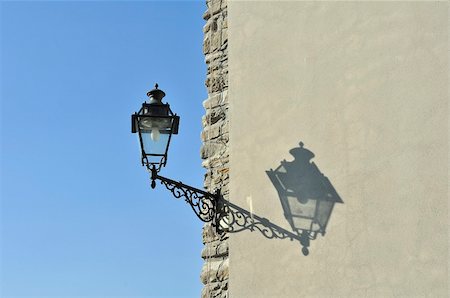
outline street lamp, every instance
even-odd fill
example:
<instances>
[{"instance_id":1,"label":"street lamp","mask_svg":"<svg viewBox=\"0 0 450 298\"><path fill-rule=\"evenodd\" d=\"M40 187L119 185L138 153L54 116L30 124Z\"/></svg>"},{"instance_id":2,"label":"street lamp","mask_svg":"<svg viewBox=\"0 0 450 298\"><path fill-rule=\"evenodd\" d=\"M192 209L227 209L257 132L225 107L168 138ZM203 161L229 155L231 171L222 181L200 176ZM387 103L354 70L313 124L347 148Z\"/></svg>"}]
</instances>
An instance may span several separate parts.
<instances>
[{"instance_id":1,"label":"street lamp","mask_svg":"<svg viewBox=\"0 0 450 298\"><path fill-rule=\"evenodd\" d=\"M302 141L299 146L289 151L294 157L294 160L290 162L284 160L275 170L271 170L266 172L278 192L285 216L292 228L300 237L300 241L303 247L302 251L304 255L308 255L310 240L315 240L318 234L325 235L327 225L335 203L344 203L339 196L327 177L322 174L314 162L309 161L315 156L311 151L303 147Z\"/></svg>"},{"instance_id":2,"label":"street lamp","mask_svg":"<svg viewBox=\"0 0 450 298\"><path fill-rule=\"evenodd\" d=\"M149 169L155 167L159 170L166 165L168 149L172 134L178 134L179 116L173 113L169 104L162 103L162 99L166 94L158 88L158 84L156 84L154 89L148 92L149 102L144 102L140 110L132 115L132 133L138 132L139 140L141 148L141 163Z\"/></svg>"},{"instance_id":3,"label":"street lamp","mask_svg":"<svg viewBox=\"0 0 450 298\"><path fill-rule=\"evenodd\" d=\"M217 230L221 212L217 211L221 197L219 188L213 194L205 191L159 175L158 172L166 165L168 152L169 147L172 135L178 134L179 121L180 117L173 113L168 103L161 103L166 93L158 88L158 84L155 84L155 88L147 93L150 102L144 102L140 110L131 115L132 127L132 133L138 133L139 141L141 149L141 162L151 173L151 187L156 188L156 180L158 180L177 198L183 197L185 201L189 204L199 219L205 222L212 222Z\"/></svg>"}]
</instances>

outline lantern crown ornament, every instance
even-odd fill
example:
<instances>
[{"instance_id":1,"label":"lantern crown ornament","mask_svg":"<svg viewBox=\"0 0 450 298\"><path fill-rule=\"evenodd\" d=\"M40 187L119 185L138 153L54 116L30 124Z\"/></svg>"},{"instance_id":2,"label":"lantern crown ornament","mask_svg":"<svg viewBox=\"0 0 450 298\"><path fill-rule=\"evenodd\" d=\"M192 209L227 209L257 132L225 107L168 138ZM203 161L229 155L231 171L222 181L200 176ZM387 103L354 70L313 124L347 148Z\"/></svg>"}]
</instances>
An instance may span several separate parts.
<instances>
[{"instance_id":1,"label":"lantern crown ornament","mask_svg":"<svg viewBox=\"0 0 450 298\"><path fill-rule=\"evenodd\" d=\"M311 159L315 157L314 153L304 147L304 143L300 142L299 147L293 148L288 152L294 157L294 161L289 161L283 160L275 170L271 169L266 172L276 189L278 193L285 217L288 221L294 231L300 236L300 240L303 247L302 251L304 255L309 255L309 250L310 240L316 239L318 234L325 235L327 225L335 203L344 203L339 196L327 177L322 174L316 165Z\"/></svg>"},{"instance_id":2,"label":"lantern crown ornament","mask_svg":"<svg viewBox=\"0 0 450 298\"><path fill-rule=\"evenodd\" d=\"M149 103L150 104L162 104L162 98L166 97L165 96L165 92L159 89L158 88L158 84L156 83L153 89L148 92L147 91L147 96L151 99Z\"/></svg>"}]
</instances>

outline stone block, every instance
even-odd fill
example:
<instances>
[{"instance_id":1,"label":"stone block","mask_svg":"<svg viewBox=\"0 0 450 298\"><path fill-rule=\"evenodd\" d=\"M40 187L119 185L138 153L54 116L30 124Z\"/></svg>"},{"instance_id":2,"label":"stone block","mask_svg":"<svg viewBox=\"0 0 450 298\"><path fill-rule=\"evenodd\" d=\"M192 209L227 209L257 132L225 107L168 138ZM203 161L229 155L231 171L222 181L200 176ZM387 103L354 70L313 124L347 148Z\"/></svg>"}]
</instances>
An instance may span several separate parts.
<instances>
[{"instance_id":1,"label":"stone block","mask_svg":"<svg viewBox=\"0 0 450 298\"><path fill-rule=\"evenodd\" d=\"M226 117L227 112L227 108L222 106L218 106L216 107L208 110L205 118L206 122L206 123L205 127L209 125L213 125L220 121L225 119Z\"/></svg>"},{"instance_id":2,"label":"stone block","mask_svg":"<svg viewBox=\"0 0 450 298\"><path fill-rule=\"evenodd\" d=\"M208 22L203 26L203 30L204 34L208 33L210 29L210 22Z\"/></svg>"},{"instance_id":3,"label":"stone block","mask_svg":"<svg viewBox=\"0 0 450 298\"><path fill-rule=\"evenodd\" d=\"M203 248L202 253L201 255L203 259L212 258L224 257L224 256L228 255L228 250L229 250L228 246L228 242L224 241L217 240L212 242L206 243L205 247Z\"/></svg>"},{"instance_id":4,"label":"stone block","mask_svg":"<svg viewBox=\"0 0 450 298\"><path fill-rule=\"evenodd\" d=\"M211 15L209 11L210 10L206 10L203 15L202 18L207 21L211 16Z\"/></svg>"},{"instance_id":5,"label":"stone block","mask_svg":"<svg viewBox=\"0 0 450 298\"><path fill-rule=\"evenodd\" d=\"M217 74L211 74L211 76L209 76L205 82L205 84L210 94L211 93L218 92L223 90L226 85L227 87L228 81L228 80L224 78L224 77Z\"/></svg>"},{"instance_id":6,"label":"stone block","mask_svg":"<svg viewBox=\"0 0 450 298\"><path fill-rule=\"evenodd\" d=\"M205 223L202 230L202 240L204 244L207 243L221 239L222 236L216 233L215 229L212 225L211 223Z\"/></svg>"},{"instance_id":7,"label":"stone block","mask_svg":"<svg viewBox=\"0 0 450 298\"><path fill-rule=\"evenodd\" d=\"M214 108L220 105L227 104L228 102L228 90L225 90L222 92L215 93L211 95L203 102L203 106L205 109L209 109Z\"/></svg>"},{"instance_id":8,"label":"stone block","mask_svg":"<svg viewBox=\"0 0 450 298\"><path fill-rule=\"evenodd\" d=\"M213 32L211 31L209 35L210 41L210 52L213 51L220 49L222 42L222 36L220 31L218 32Z\"/></svg>"},{"instance_id":9,"label":"stone block","mask_svg":"<svg viewBox=\"0 0 450 298\"><path fill-rule=\"evenodd\" d=\"M218 65L220 65L223 60L225 55L223 51L216 51L205 56L205 63L207 63L210 68L213 68L213 66Z\"/></svg>"},{"instance_id":10,"label":"stone block","mask_svg":"<svg viewBox=\"0 0 450 298\"><path fill-rule=\"evenodd\" d=\"M224 18L222 22L222 28L228 28L228 23L227 18Z\"/></svg>"},{"instance_id":11,"label":"stone block","mask_svg":"<svg viewBox=\"0 0 450 298\"><path fill-rule=\"evenodd\" d=\"M215 139L219 137L224 129L222 128L223 124L220 122L219 122L212 125L206 126L201 133L201 139L205 142L209 140Z\"/></svg>"},{"instance_id":12,"label":"stone block","mask_svg":"<svg viewBox=\"0 0 450 298\"><path fill-rule=\"evenodd\" d=\"M209 36L206 36L203 41L203 52L206 56L206 54L210 53L210 40Z\"/></svg>"},{"instance_id":13,"label":"stone block","mask_svg":"<svg viewBox=\"0 0 450 298\"><path fill-rule=\"evenodd\" d=\"M208 143L203 144L201 148L201 157L202 159L206 159L210 157L212 157L216 155L223 155L225 150L227 150L227 148L224 144L212 142L208 142Z\"/></svg>"},{"instance_id":14,"label":"stone block","mask_svg":"<svg viewBox=\"0 0 450 298\"><path fill-rule=\"evenodd\" d=\"M229 264L228 259L223 259L213 260L207 259L203 265L200 277L203 284L221 281L228 279L229 273Z\"/></svg>"},{"instance_id":15,"label":"stone block","mask_svg":"<svg viewBox=\"0 0 450 298\"><path fill-rule=\"evenodd\" d=\"M209 12L213 15L219 13L221 10L222 4L222 0L209 0L211 1L207 1L208 8Z\"/></svg>"},{"instance_id":16,"label":"stone block","mask_svg":"<svg viewBox=\"0 0 450 298\"><path fill-rule=\"evenodd\" d=\"M228 41L228 34L227 29L222 29L221 32L222 36L221 37L221 46Z\"/></svg>"},{"instance_id":17,"label":"stone block","mask_svg":"<svg viewBox=\"0 0 450 298\"><path fill-rule=\"evenodd\" d=\"M227 280L220 282L216 282L205 285L205 286L202 290L201 297L204 298L227 298L228 294L226 290L228 289L228 280Z\"/></svg>"},{"instance_id":18,"label":"stone block","mask_svg":"<svg viewBox=\"0 0 450 298\"><path fill-rule=\"evenodd\" d=\"M227 156L223 156L217 155L204 160L202 163L202 166L206 168L215 168L222 167L227 164L228 164L229 160L229 157Z\"/></svg>"}]
</instances>

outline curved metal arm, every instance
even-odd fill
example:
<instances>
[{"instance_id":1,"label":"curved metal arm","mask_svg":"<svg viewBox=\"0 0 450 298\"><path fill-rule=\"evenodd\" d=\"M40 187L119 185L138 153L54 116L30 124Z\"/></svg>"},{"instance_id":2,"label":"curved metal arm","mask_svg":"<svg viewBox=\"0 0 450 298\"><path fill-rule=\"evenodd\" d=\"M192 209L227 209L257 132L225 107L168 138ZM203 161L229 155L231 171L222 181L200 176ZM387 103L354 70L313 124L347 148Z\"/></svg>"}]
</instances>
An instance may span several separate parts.
<instances>
[{"instance_id":1,"label":"curved metal arm","mask_svg":"<svg viewBox=\"0 0 450 298\"><path fill-rule=\"evenodd\" d=\"M190 186L174 180L158 175L157 170L154 166L151 170L151 187L154 188L157 186L155 180L160 180L160 183L164 185L167 189L171 191L175 198L179 198L183 197L185 201L190 205L192 209L199 219L205 222L214 222L213 225L216 226L216 211L217 203L220 198L220 192L218 189L214 195L210 193Z\"/></svg>"}]
</instances>

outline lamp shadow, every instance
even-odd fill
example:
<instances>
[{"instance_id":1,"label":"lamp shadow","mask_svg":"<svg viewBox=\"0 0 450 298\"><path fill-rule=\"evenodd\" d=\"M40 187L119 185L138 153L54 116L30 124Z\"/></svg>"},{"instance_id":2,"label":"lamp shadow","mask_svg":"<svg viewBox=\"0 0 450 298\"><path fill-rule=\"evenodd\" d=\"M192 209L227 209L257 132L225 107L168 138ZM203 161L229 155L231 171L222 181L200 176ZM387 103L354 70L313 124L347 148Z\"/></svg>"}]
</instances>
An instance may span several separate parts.
<instances>
[{"instance_id":1,"label":"lamp shadow","mask_svg":"<svg viewBox=\"0 0 450 298\"><path fill-rule=\"evenodd\" d=\"M287 230L273 223L266 218L261 217L222 198L218 201L217 214L218 232L237 233L245 230L258 231L265 237L269 239L288 239L299 242L302 247L302 252L306 257L309 253L310 241L316 239L318 234L324 235L335 203L344 203L328 179L322 174L314 162L309 161L315 156L310 150L303 148L304 144L300 141L300 147L293 148L289 152L294 156L294 160L290 162L283 160L275 170L265 171L278 193L285 217L293 231Z\"/></svg>"},{"instance_id":2,"label":"lamp shadow","mask_svg":"<svg viewBox=\"0 0 450 298\"><path fill-rule=\"evenodd\" d=\"M315 240L318 234L325 235L326 229L335 203L344 203L327 177L322 174L316 164L310 161L315 156L314 153L304 147L304 143L300 142L299 146L292 149L288 152L294 157L294 161L290 161L283 160L275 170L271 169L266 172L271 181L278 193L285 217L295 234L299 235L302 246L302 251L305 256L309 254L309 250L310 240Z\"/></svg>"}]
</instances>

